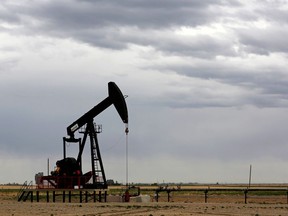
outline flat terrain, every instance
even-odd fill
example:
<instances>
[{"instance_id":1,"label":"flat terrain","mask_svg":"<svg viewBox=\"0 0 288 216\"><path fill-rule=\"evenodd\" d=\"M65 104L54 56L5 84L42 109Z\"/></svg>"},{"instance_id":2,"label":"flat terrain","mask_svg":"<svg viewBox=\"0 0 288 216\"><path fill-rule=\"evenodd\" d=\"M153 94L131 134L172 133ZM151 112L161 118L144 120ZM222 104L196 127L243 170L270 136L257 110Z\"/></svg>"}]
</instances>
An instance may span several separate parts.
<instances>
[{"instance_id":1,"label":"flat terrain","mask_svg":"<svg viewBox=\"0 0 288 216\"><path fill-rule=\"evenodd\" d=\"M122 215L149 216L196 215L217 215L221 216L230 215L240 216L244 215L259 216L281 216L288 215L288 204L281 201L286 200L285 196L258 197L250 200L252 201L247 204L244 203L241 195L240 200L238 195L229 196L225 195L216 196L207 203L202 200L196 200L194 197L190 198L186 194L172 195L172 202L166 202L163 195L163 199L161 202L139 203L98 203L91 202L87 203L64 203L60 202L52 203L46 203L43 199L40 203L35 202L31 203L30 201L22 202L17 202L17 188L9 189L0 186L0 216L37 216L35 215L58 216L62 215L69 216L91 216Z\"/></svg>"},{"instance_id":2,"label":"flat terrain","mask_svg":"<svg viewBox=\"0 0 288 216\"><path fill-rule=\"evenodd\" d=\"M25 203L14 201L5 202L1 201L0 216L28 216L45 215L49 216L64 215L92 216L101 215L103 216L108 215L131 215L160 216L165 215L169 216L188 215L230 215L240 216L245 215L264 216L288 215L288 209L287 205L267 204L220 204L208 203L210 204L196 203L158 203L140 204L118 203L87 203L83 204L67 203L33 203L25 202Z\"/></svg>"}]
</instances>

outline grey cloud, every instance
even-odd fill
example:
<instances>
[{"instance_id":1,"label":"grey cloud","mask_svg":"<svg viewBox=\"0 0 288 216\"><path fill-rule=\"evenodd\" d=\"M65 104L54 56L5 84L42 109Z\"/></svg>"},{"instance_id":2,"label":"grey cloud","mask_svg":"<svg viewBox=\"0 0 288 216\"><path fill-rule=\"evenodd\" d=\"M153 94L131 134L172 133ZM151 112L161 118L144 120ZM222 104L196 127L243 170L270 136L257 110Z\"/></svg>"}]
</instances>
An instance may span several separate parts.
<instances>
[{"instance_id":1,"label":"grey cloud","mask_svg":"<svg viewBox=\"0 0 288 216\"><path fill-rule=\"evenodd\" d=\"M183 157L200 157L204 158L208 155L212 158L217 158L224 161L229 160L229 161L242 160L265 157L266 152L270 152L273 156L286 160L285 151L287 145L284 137L286 133L284 127L278 127L280 123L282 126L287 124L287 119L288 118L281 116L287 112L285 109L271 108L265 109L260 112L253 108L251 109L246 109L245 113L242 109L221 108L210 108L196 111L193 116L187 116L187 119L191 119L191 122L182 121L182 124L180 124L182 137L177 137L178 140L173 140L173 136L170 137L171 142L179 143L175 146L170 146L174 149L170 150ZM198 118L197 115L202 116L202 118ZM185 114L181 118L185 119ZM273 129L278 128L276 131ZM272 134L269 132L274 131Z\"/></svg>"},{"instance_id":2,"label":"grey cloud","mask_svg":"<svg viewBox=\"0 0 288 216\"><path fill-rule=\"evenodd\" d=\"M287 8L288 4L287 1L266 1L268 0L259 2L257 9L254 10L254 11L257 15L262 17L266 20L275 24L283 24L287 23L288 16L287 12Z\"/></svg>"},{"instance_id":3,"label":"grey cloud","mask_svg":"<svg viewBox=\"0 0 288 216\"><path fill-rule=\"evenodd\" d=\"M193 56L201 58L213 58L217 55L230 56L234 56L236 55L235 51L231 48L233 44L231 42L220 39L212 38L214 37L206 35L192 36L178 36L168 31L164 32L158 31L142 30L138 28L119 28L117 33L115 29L107 28L103 28L102 31L95 31L91 30L74 33L78 38L82 38L82 40L92 45L97 44L98 46L115 49L122 49L127 48L127 44L136 44L142 46L150 46L166 55L183 56Z\"/></svg>"},{"instance_id":4,"label":"grey cloud","mask_svg":"<svg viewBox=\"0 0 288 216\"><path fill-rule=\"evenodd\" d=\"M258 16L266 17L263 12L249 11L237 1L198 1L191 1L185 0L177 1L133 1L129 0L121 1L108 1L60 1L56 1L40 2L29 5L15 5L4 3L4 7L11 12L6 21L13 20L14 24L17 20L20 26L18 30L28 34L49 35L53 37L70 38L95 46L113 49L126 49L129 44L135 44L143 46L151 46L160 51L166 54L173 55L178 55L197 56L201 58L212 58L218 55L228 56L237 56L233 47L238 38L245 52L251 52L263 54L268 54L276 51L288 51L282 46L283 39L280 34L265 31L255 30L243 31L231 28L230 31L235 33L234 39L216 38L212 35L178 36L173 33L173 29L183 26L193 27L208 24L225 22L234 16L246 17L250 17L249 21L257 21ZM232 6L237 8L236 12L231 14L226 12ZM8 31L16 33L17 30L9 29ZM278 38L276 44L273 38Z\"/></svg>"},{"instance_id":5,"label":"grey cloud","mask_svg":"<svg viewBox=\"0 0 288 216\"><path fill-rule=\"evenodd\" d=\"M146 116L135 116L133 117L144 124L135 125L134 131L131 135L131 142L138 147L132 146L134 156L140 157L144 157L149 154L149 150L145 147L152 144L154 152L158 155L165 154L171 154L171 158L176 158L187 161L190 159L200 158L204 161L207 159L235 162L236 161L256 160L267 157L267 152L272 157L286 161L285 150L287 148L286 139L285 125L287 125L287 117L285 117L286 109L272 108L263 109L251 108L240 109L230 108L219 108L212 107L204 109L195 109L191 112L185 109L179 109L167 118L167 112L155 110L149 117L148 120ZM150 117L159 121L153 121L153 124L149 122ZM144 139L145 133L150 135ZM165 121L165 127L162 126Z\"/></svg>"},{"instance_id":6,"label":"grey cloud","mask_svg":"<svg viewBox=\"0 0 288 216\"><path fill-rule=\"evenodd\" d=\"M4 5L7 4L5 1L0 3L0 21L2 22L11 24L18 23L21 21L18 15L15 14L10 12L9 8L8 8Z\"/></svg>"},{"instance_id":7,"label":"grey cloud","mask_svg":"<svg viewBox=\"0 0 288 216\"><path fill-rule=\"evenodd\" d=\"M217 39L207 35L200 35L196 37L195 36L174 38L172 35L170 40L161 41L161 38L158 38L158 41L154 41L154 46L160 50L162 50L166 53L172 55L189 56L193 56L201 58L213 58L217 55L230 56L234 56L235 54L231 47L231 42Z\"/></svg>"},{"instance_id":8,"label":"grey cloud","mask_svg":"<svg viewBox=\"0 0 288 216\"><path fill-rule=\"evenodd\" d=\"M212 58L217 55L237 55L232 48L238 36L246 52L252 52L260 54L268 54L272 52L287 51L283 44L283 31L280 35L278 31L251 30L245 31L231 28L230 31L235 31L235 39L231 41L226 39L221 40L207 35L201 35L185 37L177 36L173 35L173 29L182 26L194 27L212 23L225 22L234 16L249 17L248 21L257 21L260 17L267 18L264 9L247 10L247 5L242 5L237 1L198 1L190 1L186 0L174 1L133 1L129 0L119 1L112 0L108 1L52 1L40 2L32 4L18 5L10 4L6 2L2 3L5 12L2 16L7 23L19 24L19 29L22 33L31 34L48 35L56 37L71 38L95 46L113 49L126 49L127 45L132 43L144 46L152 46L164 53L175 55L179 55L198 56L204 58ZM235 13L226 13L232 5L237 9ZM8 31L17 33L17 29L9 29ZM277 38L276 42L272 39Z\"/></svg>"},{"instance_id":9,"label":"grey cloud","mask_svg":"<svg viewBox=\"0 0 288 216\"><path fill-rule=\"evenodd\" d=\"M202 85L193 86L193 81L190 87L188 84L178 83L170 84L175 88L170 88L171 92L167 93L168 97L163 95L161 101L166 104L169 104L175 107L210 107L208 106L223 107L249 105L253 105L259 107L284 107L288 106L288 100L287 96L288 88L288 77L284 69L272 63L269 65L265 65L252 68L251 67L245 68L245 64L241 65L241 61L237 64L231 64L230 62L222 61L216 63L215 61L209 61L199 62L196 60L194 64L188 65L175 65L171 63L167 63L162 65L148 67L166 73L176 73L182 76L202 82ZM177 85L181 91L175 91Z\"/></svg>"},{"instance_id":10,"label":"grey cloud","mask_svg":"<svg viewBox=\"0 0 288 216\"><path fill-rule=\"evenodd\" d=\"M244 50L245 49L247 53L254 53L262 55L268 55L274 52L280 52L287 53L288 51L288 47L286 44L286 39L288 36L288 32L285 26L271 26L273 27L269 27L266 29L252 29L248 31L239 31L239 39L241 43L245 46Z\"/></svg>"},{"instance_id":11,"label":"grey cloud","mask_svg":"<svg viewBox=\"0 0 288 216\"><path fill-rule=\"evenodd\" d=\"M74 1L69 4L65 1L53 1L39 5L42 7L37 7L38 5L26 8L27 13L48 21L55 27L61 28L60 26L65 28L70 27L78 27L81 29L88 27L125 25L144 27L155 27L162 28L166 26L180 25L187 23L187 25L204 23L202 22L206 20L205 18L213 17L213 14L208 15L207 7L215 2L213 1L193 1L181 0L176 2L174 1L136 1L127 0L121 1Z\"/></svg>"},{"instance_id":12,"label":"grey cloud","mask_svg":"<svg viewBox=\"0 0 288 216\"><path fill-rule=\"evenodd\" d=\"M278 25L286 22L285 14L278 11L280 4L276 5L274 12L272 6L281 1L231 1L149 0L145 1L129 0L85 1L67 0L33 1L17 0L0 2L1 35L12 44L10 48L4 44L0 51L4 54L0 64L0 88L1 110L0 141L2 154L25 155L30 161L32 156L44 162L48 155L54 157L53 163L62 156L62 137L66 135L66 127L107 96L107 81L114 80L128 97L129 121L129 157L146 170L151 171L151 164L155 170L156 177L161 169L174 180L175 175L165 171L169 162L179 161L183 164L188 164L177 177L176 181L181 181L185 178L195 179L196 174L187 175L194 161L201 161L201 170L208 170L210 174L204 181L210 181L215 178L210 171L230 173L222 168L228 164L249 163L253 160L267 163L285 159L288 98L288 79L286 67L287 47L285 47L286 25ZM112 108L95 120L104 126L103 133L99 137L101 147L104 151L104 159L111 159L118 162L110 166L118 168L125 155L125 137L123 125L115 109ZM272 24L267 28L253 28L254 22L264 20ZM277 167L277 179L287 179L281 168ZM183 25L192 31L185 35L177 34ZM154 181L141 171L141 181ZM259 180L265 182L270 177L265 169L264 177ZM37 168L26 164L21 160L24 166L32 170ZM116 134L121 132L121 145ZM107 151L116 144L117 150ZM94 47L114 49L110 50L94 49ZM89 44L84 46L74 41ZM221 161L219 168L214 163ZM113 51L127 49L122 52ZM19 43L12 43L19 39ZM10 172L4 168L3 172Z\"/></svg>"},{"instance_id":13,"label":"grey cloud","mask_svg":"<svg viewBox=\"0 0 288 216\"><path fill-rule=\"evenodd\" d=\"M19 20L20 30L28 34L31 32L42 35L47 34L58 37L70 37L83 42L102 47L108 48L121 49L125 47L130 43L134 43L142 45L151 45L157 47L157 42L162 41L162 45L158 48L171 52L173 45L180 48L178 52L174 49L178 54L182 47L184 52L190 54L192 49L199 49L198 46L192 45L196 42L185 43L181 42L182 38L172 41L165 41L166 36L155 37L157 41L153 40L154 37L152 29L172 29L179 26L194 26L206 24L216 20L220 12L216 6L223 5L231 5L231 2L237 3L237 1L222 1L215 3L215 1L190 1L186 0L174 1L133 1L129 0L121 1L68 1L50 1L18 6L7 4L3 5L14 14L15 20ZM210 43L212 49L218 46L212 38L200 41L203 46L203 42ZM138 32L137 37L133 37L129 29L136 28ZM122 30L128 29L129 37L122 32ZM141 35L142 31L146 31L146 35ZM150 44L148 38L145 38L151 36ZM190 40L197 41L192 37ZM163 45L164 43L172 45Z\"/></svg>"},{"instance_id":14,"label":"grey cloud","mask_svg":"<svg viewBox=\"0 0 288 216\"><path fill-rule=\"evenodd\" d=\"M217 65L210 65L212 66L191 67L176 69L176 71L180 74L191 77L196 77L202 79L213 79L225 83L229 85L237 86L250 89L257 89L266 94L284 94L287 92L288 76L281 71L277 70L277 67L266 71L261 71L262 67L257 70L246 69L242 67L236 68L228 67L224 65L217 67Z\"/></svg>"},{"instance_id":15,"label":"grey cloud","mask_svg":"<svg viewBox=\"0 0 288 216\"><path fill-rule=\"evenodd\" d=\"M10 59L6 59L0 60L0 76L1 78L1 74L5 74L9 72L9 70L15 66L15 64L16 66L19 60L18 58L8 58Z\"/></svg>"}]
</instances>

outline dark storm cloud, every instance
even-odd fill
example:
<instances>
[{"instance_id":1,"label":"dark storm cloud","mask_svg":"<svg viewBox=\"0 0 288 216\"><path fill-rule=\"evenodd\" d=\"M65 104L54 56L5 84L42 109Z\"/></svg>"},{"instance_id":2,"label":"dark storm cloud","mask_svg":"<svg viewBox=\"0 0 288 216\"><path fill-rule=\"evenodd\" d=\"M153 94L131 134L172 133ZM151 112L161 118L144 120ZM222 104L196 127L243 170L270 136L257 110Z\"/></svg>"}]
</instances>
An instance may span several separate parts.
<instances>
[{"instance_id":1,"label":"dark storm cloud","mask_svg":"<svg viewBox=\"0 0 288 216\"><path fill-rule=\"evenodd\" d=\"M135 44L143 46L151 46L164 53L175 55L180 55L197 56L203 58L209 58L218 55L236 55L233 49L233 45L238 39L244 47L246 52L251 52L265 54L276 51L286 50L285 46L282 45L285 39L286 31L279 32L272 28L263 30L251 29L242 30L230 28L229 31L235 31L234 40L228 40L224 38L215 38L214 35L204 34L192 36L177 36L172 32L182 26L195 27L209 25L212 23L225 23L232 19L242 19L248 22L264 19L274 23L274 16L284 22L287 18L285 11L281 10L281 4L265 2L260 4L259 8L253 8L245 7L237 1L197 1L181 0L177 1L171 0L151 1L128 0L118 1L114 0L106 1L74 1L38 1L31 4L14 4L7 2L2 3L1 16L1 20L8 24L18 25L18 29L6 29L7 31L16 33L20 31L27 34L49 35L57 37L70 38L99 47L114 49L122 49L126 48L128 44ZM262 7L272 4L273 8ZM234 12L230 12L231 7L234 10Z\"/></svg>"},{"instance_id":2,"label":"dark storm cloud","mask_svg":"<svg viewBox=\"0 0 288 216\"><path fill-rule=\"evenodd\" d=\"M152 62L145 68L151 68L164 73L171 72L186 77L202 80L211 80L226 85L224 89L220 91L219 95L212 94L210 90L200 94L207 100L198 100L195 90L179 92L169 92L169 98L165 97L155 100L178 107L187 106L218 106L223 107L244 104L252 104L258 106L282 106L287 104L287 90L288 78L282 66L270 64L263 66L257 62L256 66L246 66L244 61L248 54L264 55L268 56L274 53L280 53L285 54L288 50L285 39L288 34L286 27L287 16L282 8L283 1L251 1L251 5L239 1L214 1L166 0L154 1L126 0L120 1L116 0L100 1L78 0L65 1L36 1L31 4L13 4L8 1L2 2L1 16L2 21L15 27L12 28L7 27L6 31L12 33L67 38L89 44L93 46L117 50L129 49L130 44L151 48L161 54L163 58L172 56L183 58L185 63L175 65L167 60L159 66ZM244 92L236 96L222 95L224 91L229 91L229 87L238 88ZM214 61L219 56L242 59L243 61L230 62L225 59ZM182 27L188 28L193 34L179 34ZM186 103L181 102L178 98L185 98ZM190 96L194 91L195 97ZM222 27L217 30L217 25Z\"/></svg>"},{"instance_id":3,"label":"dark storm cloud","mask_svg":"<svg viewBox=\"0 0 288 216\"><path fill-rule=\"evenodd\" d=\"M52 1L45 3L39 3L35 5L23 7L26 15L31 15L37 18L45 20L52 26L60 29L63 28L78 28L82 29L94 27L115 26L137 26L143 28L164 28L173 26L184 25L193 26L205 23L214 18L217 13L211 13L209 6L216 3L213 1L195 1L181 0L177 1L163 0L157 2L153 1L126 0L122 1L111 0L109 1Z\"/></svg>"},{"instance_id":4,"label":"dark storm cloud","mask_svg":"<svg viewBox=\"0 0 288 216\"><path fill-rule=\"evenodd\" d=\"M216 2L211 0L207 1L190 1L186 0L172 1L150 1L129 0L119 1L57 1L35 2L31 4L15 5L7 3L2 3L4 8L9 11L9 15L2 18L5 22L9 23L18 24L23 33L31 34L48 35L60 37L69 37L96 46L117 49L121 49L132 43L138 44L144 46L151 45L156 47L160 40L164 44L166 39L165 35L154 35L153 32L165 29L173 29L182 26L196 26L203 25L216 20L221 12L220 6L228 6L233 3L237 4L237 1L220 1ZM200 49L193 44L200 40L200 45L205 41L212 44L212 48L218 46L213 38L203 39L191 38L192 42L192 46L188 43L182 42L182 38L172 41L168 40L165 42L171 46L160 46L159 49L165 52L165 48L170 53L172 45L179 48L174 50L179 54L182 47L184 53L190 53L193 48Z\"/></svg>"}]
</instances>

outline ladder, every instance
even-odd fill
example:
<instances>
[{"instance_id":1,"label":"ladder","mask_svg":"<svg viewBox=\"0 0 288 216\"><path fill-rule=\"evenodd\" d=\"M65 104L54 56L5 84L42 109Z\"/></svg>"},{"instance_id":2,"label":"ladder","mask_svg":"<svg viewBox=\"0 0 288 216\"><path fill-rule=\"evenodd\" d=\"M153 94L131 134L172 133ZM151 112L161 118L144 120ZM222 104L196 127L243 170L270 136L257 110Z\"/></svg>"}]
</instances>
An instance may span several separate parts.
<instances>
[{"instance_id":1,"label":"ladder","mask_svg":"<svg viewBox=\"0 0 288 216\"><path fill-rule=\"evenodd\" d=\"M101 126L100 128L96 126L96 130L95 127L95 125L92 120L90 123L87 123L88 131L90 137L91 153L92 170L93 176L92 174L93 186L95 188L107 188L107 184L105 174L99 146L97 137L97 133L100 133L101 131Z\"/></svg>"},{"instance_id":2,"label":"ladder","mask_svg":"<svg viewBox=\"0 0 288 216\"><path fill-rule=\"evenodd\" d=\"M101 176L102 175L101 170L100 168L99 170L99 158L97 152L97 137L94 137L93 141L91 143L91 153L92 167L93 165L92 169L95 173L96 174L92 176L96 179L93 179L93 183L97 183L96 184L99 182L100 184L99 180L99 176Z\"/></svg>"},{"instance_id":3,"label":"ladder","mask_svg":"<svg viewBox=\"0 0 288 216\"><path fill-rule=\"evenodd\" d=\"M31 180L29 184L27 184L27 181L25 181L22 186L18 192L17 197L18 202L22 200L25 202L32 193L33 192L28 190L31 189L33 185L33 183Z\"/></svg>"}]
</instances>

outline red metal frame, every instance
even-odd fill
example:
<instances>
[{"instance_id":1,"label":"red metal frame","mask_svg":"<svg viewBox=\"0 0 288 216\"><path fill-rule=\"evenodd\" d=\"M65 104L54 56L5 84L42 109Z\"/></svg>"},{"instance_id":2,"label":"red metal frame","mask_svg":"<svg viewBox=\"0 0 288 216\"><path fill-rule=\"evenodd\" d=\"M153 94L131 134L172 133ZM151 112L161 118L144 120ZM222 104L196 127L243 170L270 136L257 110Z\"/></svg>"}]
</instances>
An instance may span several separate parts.
<instances>
[{"instance_id":1,"label":"red metal frame","mask_svg":"<svg viewBox=\"0 0 288 216\"><path fill-rule=\"evenodd\" d=\"M59 189L74 189L87 188L87 184L91 178L92 176L92 172L89 172L81 176L40 176L38 177L39 179L37 186L38 189L54 188Z\"/></svg>"}]
</instances>

